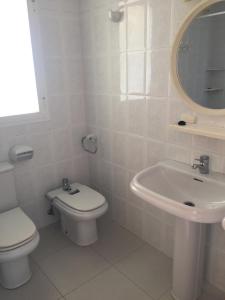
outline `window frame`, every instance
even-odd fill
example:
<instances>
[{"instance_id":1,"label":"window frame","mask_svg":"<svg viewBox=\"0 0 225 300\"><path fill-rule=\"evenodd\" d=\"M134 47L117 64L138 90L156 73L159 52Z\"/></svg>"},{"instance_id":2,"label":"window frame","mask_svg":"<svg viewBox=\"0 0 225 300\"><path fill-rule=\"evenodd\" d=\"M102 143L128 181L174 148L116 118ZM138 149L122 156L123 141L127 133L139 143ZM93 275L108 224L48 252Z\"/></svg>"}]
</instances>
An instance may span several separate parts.
<instances>
[{"instance_id":1,"label":"window frame","mask_svg":"<svg viewBox=\"0 0 225 300\"><path fill-rule=\"evenodd\" d=\"M30 33L31 39L32 53L34 65L34 69L36 81L38 100L39 108L39 112L16 115L10 116L0 117L0 127L11 126L15 125L45 121L49 120L48 104L46 82L44 66L44 60L42 43L40 26L37 5L35 0L27 0L28 15L29 21Z\"/></svg>"}]
</instances>

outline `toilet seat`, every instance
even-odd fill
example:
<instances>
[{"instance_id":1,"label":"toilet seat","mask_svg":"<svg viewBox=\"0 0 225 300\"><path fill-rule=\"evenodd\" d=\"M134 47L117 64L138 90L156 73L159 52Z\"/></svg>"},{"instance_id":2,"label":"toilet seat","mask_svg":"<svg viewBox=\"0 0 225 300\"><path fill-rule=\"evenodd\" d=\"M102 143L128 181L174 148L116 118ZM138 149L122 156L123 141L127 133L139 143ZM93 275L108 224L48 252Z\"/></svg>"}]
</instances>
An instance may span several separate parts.
<instances>
[{"instance_id":1,"label":"toilet seat","mask_svg":"<svg viewBox=\"0 0 225 300\"><path fill-rule=\"evenodd\" d=\"M105 197L103 196L99 193L92 189L87 186L82 185L77 183L71 185L73 191L74 190L79 190L79 192L75 194L70 194L66 192L61 189L54 191L55 194L53 196L53 192L48 193L49 197L54 199L63 204L63 206L69 207L72 210L84 213L93 211L103 206L106 202Z\"/></svg>"},{"instance_id":2,"label":"toilet seat","mask_svg":"<svg viewBox=\"0 0 225 300\"><path fill-rule=\"evenodd\" d=\"M0 241L0 253L15 249L31 241L34 237L37 232L34 224L28 216L18 207L5 212L0 213L0 226L1 230Z\"/></svg>"}]
</instances>

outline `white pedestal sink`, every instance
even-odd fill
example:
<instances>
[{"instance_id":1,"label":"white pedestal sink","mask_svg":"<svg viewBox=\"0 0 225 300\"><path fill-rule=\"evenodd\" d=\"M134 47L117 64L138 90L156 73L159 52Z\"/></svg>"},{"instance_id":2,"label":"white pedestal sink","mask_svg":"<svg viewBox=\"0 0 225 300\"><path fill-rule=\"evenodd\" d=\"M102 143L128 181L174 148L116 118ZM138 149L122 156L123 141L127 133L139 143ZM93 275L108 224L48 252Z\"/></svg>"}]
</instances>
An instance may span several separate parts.
<instances>
[{"instance_id":1,"label":"white pedestal sink","mask_svg":"<svg viewBox=\"0 0 225 300\"><path fill-rule=\"evenodd\" d=\"M194 170L188 165L173 161L164 161L142 171L135 176L131 183L131 188L133 192L144 200L161 209L176 216L175 243L174 251L173 280L172 295L175 300L196 300L201 294L203 280L204 260L205 243L206 235L206 224L222 222L225 216L225 175L217 173L212 173L208 175L200 175L198 171Z\"/></svg>"}]
</instances>

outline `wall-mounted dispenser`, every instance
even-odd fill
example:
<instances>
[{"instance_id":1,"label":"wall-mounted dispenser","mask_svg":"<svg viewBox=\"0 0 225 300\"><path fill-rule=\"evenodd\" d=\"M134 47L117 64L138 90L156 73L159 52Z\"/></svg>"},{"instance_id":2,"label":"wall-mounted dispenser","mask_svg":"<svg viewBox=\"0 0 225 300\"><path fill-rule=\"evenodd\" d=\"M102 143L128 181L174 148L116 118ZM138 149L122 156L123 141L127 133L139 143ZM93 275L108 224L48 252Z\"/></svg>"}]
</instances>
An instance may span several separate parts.
<instances>
[{"instance_id":1,"label":"wall-mounted dispenser","mask_svg":"<svg viewBox=\"0 0 225 300\"><path fill-rule=\"evenodd\" d=\"M12 147L11 147L9 151L9 157L12 162L17 162L26 160L31 159L32 159L34 152L32 148L32 147L24 145L16 145Z\"/></svg>"}]
</instances>

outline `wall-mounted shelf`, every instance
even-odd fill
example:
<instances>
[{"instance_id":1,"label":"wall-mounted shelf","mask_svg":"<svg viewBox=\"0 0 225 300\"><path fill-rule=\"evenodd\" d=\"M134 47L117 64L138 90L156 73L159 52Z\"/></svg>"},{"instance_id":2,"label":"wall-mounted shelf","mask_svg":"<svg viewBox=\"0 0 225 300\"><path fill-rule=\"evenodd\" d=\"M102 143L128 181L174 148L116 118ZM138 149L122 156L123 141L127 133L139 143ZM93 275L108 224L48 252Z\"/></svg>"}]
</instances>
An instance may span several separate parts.
<instances>
[{"instance_id":1,"label":"wall-mounted shelf","mask_svg":"<svg viewBox=\"0 0 225 300\"><path fill-rule=\"evenodd\" d=\"M208 88L203 91L208 92L216 92L223 91L223 89L221 88Z\"/></svg>"},{"instance_id":2,"label":"wall-mounted shelf","mask_svg":"<svg viewBox=\"0 0 225 300\"><path fill-rule=\"evenodd\" d=\"M225 68L209 68L205 71L212 72L218 72L216 71L220 72L225 71Z\"/></svg>"},{"instance_id":3,"label":"wall-mounted shelf","mask_svg":"<svg viewBox=\"0 0 225 300\"><path fill-rule=\"evenodd\" d=\"M180 126L176 124L171 124L170 127L171 128L177 131L189 134L203 136L216 139L225 140L225 128L221 127L216 127L206 125L194 124L188 124L184 126Z\"/></svg>"}]
</instances>

